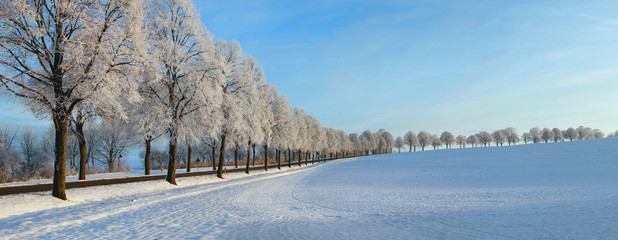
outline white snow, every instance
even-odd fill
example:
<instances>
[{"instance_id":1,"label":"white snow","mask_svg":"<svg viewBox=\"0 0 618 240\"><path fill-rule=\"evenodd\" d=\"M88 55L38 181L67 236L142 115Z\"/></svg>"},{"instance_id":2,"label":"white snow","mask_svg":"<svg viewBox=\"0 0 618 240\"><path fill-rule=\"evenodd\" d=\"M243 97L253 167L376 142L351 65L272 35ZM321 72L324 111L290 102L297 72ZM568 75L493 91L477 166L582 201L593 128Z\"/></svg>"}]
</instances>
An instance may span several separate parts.
<instances>
[{"instance_id":1,"label":"white snow","mask_svg":"<svg viewBox=\"0 0 618 240\"><path fill-rule=\"evenodd\" d=\"M612 239L618 235L618 138L502 147L457 149L363 157L312 165L294 170L261 172L247 176L243 173L228 174L226 180L219 180L212 176L181 178L177 187L162 181L157 181L67 190L70 201L55 200L46 193L23 194L0 197L0 236L9 239L37 238L50 239L67 238L150 239L410 239Z\"/></svg>"}]
</instances>

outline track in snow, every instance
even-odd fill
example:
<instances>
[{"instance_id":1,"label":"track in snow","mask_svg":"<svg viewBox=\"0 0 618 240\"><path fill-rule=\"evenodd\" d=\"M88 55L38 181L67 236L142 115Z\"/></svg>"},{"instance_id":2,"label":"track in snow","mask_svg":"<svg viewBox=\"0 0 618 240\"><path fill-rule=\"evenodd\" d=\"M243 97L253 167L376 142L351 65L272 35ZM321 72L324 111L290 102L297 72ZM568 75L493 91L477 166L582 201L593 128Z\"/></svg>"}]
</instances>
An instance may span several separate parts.
<instances>
[{"instance_id":1,"label":"track in snow","mask_svg":"<svg viewBox=\"0 0 618 240\"><path fill-rule=\"evenodd\" d=\"M381 155L341 160L290 171L267 174L131 197L78 205L0 219L0 235L9 238L92 238L125 239L129 238L160 239L194 238L201 239L350 239L512 239L583 238L606 239L618 236L618 189L614 186L618 179L617 149L618 139L519 146L507 148L470 149Z\"/></svg>"}]
</instances>

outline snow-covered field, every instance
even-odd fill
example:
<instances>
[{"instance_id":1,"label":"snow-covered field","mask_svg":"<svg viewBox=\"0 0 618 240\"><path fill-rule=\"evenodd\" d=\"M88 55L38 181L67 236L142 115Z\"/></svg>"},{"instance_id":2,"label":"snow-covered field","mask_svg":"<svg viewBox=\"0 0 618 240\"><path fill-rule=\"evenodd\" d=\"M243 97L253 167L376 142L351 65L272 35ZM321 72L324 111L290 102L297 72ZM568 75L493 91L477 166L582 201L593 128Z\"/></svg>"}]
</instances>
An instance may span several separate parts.
<instances>
[{"instance_id":1,"label":"snow-covered field","mask_svg":"<svg viewBox=\"0 0 618 240\"><path fill-rule=\"evenodd\" d=\"M67 190L69 202L52 199L47 193L24 194L0 197L0 237L11 239L37 238L50 239L74 238L139 239L399 239L615 239L618 235L618 138L571 142L527 145L513 147L460 149L394 154L347 159L290 170L261 172L247 176L242 173L227 174L227 181L208 176L179 179L179 186L172 186L162 181L157 181Z\"/></svg>"}]
</instances>

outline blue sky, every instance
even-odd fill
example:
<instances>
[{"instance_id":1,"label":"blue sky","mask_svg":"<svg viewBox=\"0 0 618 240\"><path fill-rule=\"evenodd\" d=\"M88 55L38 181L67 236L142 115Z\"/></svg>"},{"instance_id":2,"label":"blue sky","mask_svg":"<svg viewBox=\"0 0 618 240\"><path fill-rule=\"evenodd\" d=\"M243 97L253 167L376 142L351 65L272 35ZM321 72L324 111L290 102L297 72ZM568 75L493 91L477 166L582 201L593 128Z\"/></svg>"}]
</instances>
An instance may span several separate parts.
<instances>
[{"instance_id":1,"label":"blue sky","mask_svg":"<svg viewBox=\"0 0 618 240\"><path fill-rule=\"evenodd\" d=\"M582 125L598 128L607 133L618 129L618 17L616 13L618 2L610 1L247 1L227 0L223 1L195 1L205 25L216 39L239 40L246 55L253 55L265 70L267 79L289 98L292 105L299 106L320 120L324 126L355 132L384 128L399 137L409 130L423 130L438 134L446 130L459 134L469 135L484 130L491 131L513 126L521 133L533 127L567 128ZM31 116L9 111L10 104L4 103L0 122L30 121ZM44 126L49 123L32 122Z\"/></svg>"}]
</instances>

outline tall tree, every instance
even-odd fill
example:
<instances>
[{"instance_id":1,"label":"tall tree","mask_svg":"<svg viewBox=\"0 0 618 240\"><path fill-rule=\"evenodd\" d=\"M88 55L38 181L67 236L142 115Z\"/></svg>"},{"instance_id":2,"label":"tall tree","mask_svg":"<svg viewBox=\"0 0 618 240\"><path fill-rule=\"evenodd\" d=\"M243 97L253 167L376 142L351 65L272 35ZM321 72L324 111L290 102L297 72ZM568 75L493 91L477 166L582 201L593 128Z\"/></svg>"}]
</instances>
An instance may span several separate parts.
<instances>
[{"instance_id":1,"label":"tall tree","mask_svg":"<svg viewBox=\"0 0 618 240\"><path fill-rule=\"evenodd\" d=\"M222 166L225 155L226 140L229 135L242 135L243 132L248 132L250 121L246 121L247 116L254 116L248 113L244 110L256 106L251 106L255 101L258 89L258 86L251 71L249 60L242 54L242 50L239 43L235 41L216 40L215 45L215 59L221 64L220 73L216 79L217 88L220 92L222 99L218 108L222 116L222 120L219 131L220 135L220 142L219 167L217 171L217 176L222 179ZM271 115L270 104L270 100L260 109L260 112L269 115L260 117L262 125L268 123ZM268 97L269 100L274 98Z\"/></svg>"},{"instance_id":2,"label":"tall tree","mask_svg":"<svg viewBox=\"0 0 618 240\"><path fill-rule=\"evenodd\" d=\"M20 98L37 116L50 118L54 124L55 132L55 148L54 175L52 195L61 199L66 199L65 187L67 134L69 119L77 105L85 101L104 103L112 103L119 95L117 90L134 87L132 72L136 57L142 56L143 48L141 33L142 2L125 0L77 1L61 0L57 1L0 1L0 65L3 70L0 74L0 83L5 90ZM122 97L132 98L130 94Z\"/></svg>"},{"instance_id":3,"label":"tall tree","mask_svg":"<svg viewBox=\"0 0 618 240\"><path fill-rule=\"evenodd\" d=\"M161 115L169 143L169 155L168 168L166 180L175 185L178 137L185 131L197 131L198 129L186 126L188 119L194 115L206 116L198 113L209 106L218 106L221 101L220 92L213 80L219 78L220 71L215 71L223 67L213 58L214 50L212 37L202 24L199 16L190 0L169 0L163 1L149 0L146 18L146 27L148 31L149 55L148 63L153 65L151 77L143 83L146 90L143 94L151 104L161 105L161 112L153 113Z\"/></svg>"}]
</instances>

